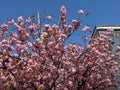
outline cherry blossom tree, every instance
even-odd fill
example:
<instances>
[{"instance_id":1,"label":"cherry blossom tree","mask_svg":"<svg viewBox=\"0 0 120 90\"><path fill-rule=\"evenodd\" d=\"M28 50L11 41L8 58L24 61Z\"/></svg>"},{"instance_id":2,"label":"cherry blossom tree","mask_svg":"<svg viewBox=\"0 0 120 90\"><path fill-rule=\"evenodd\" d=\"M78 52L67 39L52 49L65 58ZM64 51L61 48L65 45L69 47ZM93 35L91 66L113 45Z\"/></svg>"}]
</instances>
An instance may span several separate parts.
<instances>
[{"instance_id":1,"label":"cherry blossom tree","mask_svg":"<svg viewBox=\"0 0 120 90\"><path fill-rule=\"evenodd\" d=\"M69 38L75 31L80 30L84 33L88 32L90 28L90 27L86 25L82 30L80 28L82 24L79 20L72 20L72 24L68 25L66 19L66 7L62 5L61 10L60 21L61 25L53 24L54 25L47 24L43 24L45 25L41 28L39 24L35 23L32 22L33 18L30 17L26 20L24 20L22 16L18 17L18 21L16 22L12 19L7 22L9 23L5 23L1 25L0 36L0 89L3 90L101 90L108 87L114 86L116 81L116 73L119 68L118 64L115 60L116 56L118 60L119 58L120 54L120 46L118 46L117 51L116 53L113 53L108 42L112 41L110 37L114 37L112 35L112 30L107 30L107 32L103 35L91 38L91 43L87 44L85 49L82 45L73 43L74 44L64 45L65 40ZM84 15L84 11L79 9L78 14L80 15ZM47 21L52 19L51 15L46 17ZM87 41L87 37L83 36L83 42ZM40 33L41 29L44 32ZM14 30L12 29L10 28L14 28Z\"/></svg>"}]
</instances>

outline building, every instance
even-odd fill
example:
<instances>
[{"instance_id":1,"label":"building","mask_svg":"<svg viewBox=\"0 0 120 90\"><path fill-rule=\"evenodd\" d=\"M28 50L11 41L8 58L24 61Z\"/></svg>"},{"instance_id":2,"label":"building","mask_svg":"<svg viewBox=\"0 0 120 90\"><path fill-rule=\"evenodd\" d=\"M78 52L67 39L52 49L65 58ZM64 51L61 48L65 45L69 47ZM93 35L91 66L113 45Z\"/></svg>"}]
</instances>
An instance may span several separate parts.
<instances>
[{"instance_id":1,"label":"building","mask_svg":"<svg viewBox=\"0 0 120 90\"><path fill-rule=\"evenodd\" d=\"M100 25L96 25L98 26L95 26L94 31L92 35L92 37L100 36L100 35L104 33L109 29L111 29L112 30L113 28L113 32L112 33L116 36L113 38L113 42L111 43L110 44L110 45L114 54L115 51L117 46L120 45L120 25L116 26L118 25L109 26L111 25L104 26ZM107 90L120 90L120 83L118 84L116 84L116 86L108 88L109 89L104 89ZM117 78L119 82L120 80L120 71L117 71L119 72L115 72L117 73ZM119 62L120 64L120 61Z\"/></svg>"},{"instance_id":2,"label":"building","mask_svg":"<svg viewBox=\"0 0 120 90\"><path fill-rule=\"evenodd\" d=\"M118 34L118 36L115 36L114 39L114 43L111 44L114 52L116 50L116 46L120 45L120 25L118 26L113 25L115 26L102 26L98 25L100 26L95 26L94 31L92 35L92 37L97 36L95 35L100 35L104 33L109 29L114 29L113 33L116 34Z\"/></svg>"}]
</instances>

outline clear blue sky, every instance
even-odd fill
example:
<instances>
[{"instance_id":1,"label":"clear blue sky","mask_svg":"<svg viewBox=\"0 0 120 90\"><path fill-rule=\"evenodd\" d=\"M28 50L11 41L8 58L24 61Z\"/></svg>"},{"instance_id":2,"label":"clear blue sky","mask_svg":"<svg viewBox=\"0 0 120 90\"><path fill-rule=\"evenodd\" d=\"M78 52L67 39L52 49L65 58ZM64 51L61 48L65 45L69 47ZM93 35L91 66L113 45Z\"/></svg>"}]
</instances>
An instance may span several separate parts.
<instances>
[{"instance_id":1,"label":"clear blue sky","mask_svg":"<svg viewBox=\"0 0 120 90\"><path fill-rule=\"evenodd\" d=\"M4 23L2 22L8 22L6 21L12 18L16 19L19 16L23 16L23 18L26 18L32 15L35 15L36 11L39 10L44 11L53 15L57 18L60 13L60 11L59 11L61 6L64 5L67 7L68 19L73 19L77 18L77 11L80 9L82 9L87 12L88 11L90 12L90 16L88 17L84 20L84 24L88 24L92 26L93 29L95 25L120 25L120 0L0 0L0 24ZM76 36L77 40L79 39Z\"/></svg>"}]
</instances>

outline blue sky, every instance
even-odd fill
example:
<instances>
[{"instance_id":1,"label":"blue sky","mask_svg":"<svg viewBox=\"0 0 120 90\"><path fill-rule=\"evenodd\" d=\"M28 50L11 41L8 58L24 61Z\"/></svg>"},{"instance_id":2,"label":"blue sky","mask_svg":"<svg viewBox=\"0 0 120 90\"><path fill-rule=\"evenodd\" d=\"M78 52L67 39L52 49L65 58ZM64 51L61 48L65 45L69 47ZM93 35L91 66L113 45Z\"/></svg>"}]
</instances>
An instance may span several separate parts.
<instances>
[{"instance_id":1,"label":"blue sky","mask_svg":"<svg viewBox=\"0 0 120 90\"><path fill-rule=\"evenodd\" d=\"M86 12L90 12L90 16L84 19L83 23L86 24L90 25L92 28L92 30L95 26L96 25L120 25L120 0L1 0L0 3L0 24L1 24L12 18L15 19L17 19L18 16L22 16L26 19L28 17L32 15L36 15L36 11L39 10L42 12L43 11L49 14L49 13L55 17L52 17L56 20L58 19L58 15L60 15L60 8L63 4L64 5L67 7L67 16L69 20L74 19L76 19L78 16L77 12L79 9L83 9ZM79 34L80 33L76 32L79 33L72 36L76 37L73 41L76 40L76 42L79 42ZM70 37L72 38L74 37Z\"/></svg>"}]
</instances>

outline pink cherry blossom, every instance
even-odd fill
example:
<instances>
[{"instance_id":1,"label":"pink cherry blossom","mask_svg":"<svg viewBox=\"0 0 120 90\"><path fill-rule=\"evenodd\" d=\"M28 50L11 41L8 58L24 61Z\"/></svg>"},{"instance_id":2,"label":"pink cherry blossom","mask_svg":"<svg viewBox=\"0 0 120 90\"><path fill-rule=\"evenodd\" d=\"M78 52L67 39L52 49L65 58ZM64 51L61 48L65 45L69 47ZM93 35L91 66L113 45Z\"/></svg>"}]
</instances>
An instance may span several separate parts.
<instances>
[{"instance_id":1,"label":"pink cherry blossom","mask_svg":"<svg viewBox=\"0 0 120 90\"><path fill-rule=\"evenodd\" d=\"M34 31L35 30L35 26L34 25L30 25L29 28L29 30Z\"/></svg>"},{"instance_id":2,"label":"pink cherry blossom","mask_svg":"<svg viewBox=\"0 0 120 90\"><path fill-rule=\"evenodd\" d=\"M15 21L12 19L8 21L8 25L9 24L13 25Z\"/></svg>"},{"instance_id":3,"label":"pink cherry blossom","mask_svg":"<svg viewBox=\"0 0 120 90\"><path fill-rule=\"evenodd\" d=\"M7 42L6 38L5 40L4 38L2 41L2 44L6 44Z\"/></svg>"},{"instance_id":4,"label":"pink cherry blossom","mask_svg":"<svg viewBox=\"0 0 120 90\"><path fill-rule=\"evenodd\" d=\"M105 33L100 35L101 36L92 37L90 43L86 43L89 39L87 31L91 29L88 25L82 26L82 23L77 20L72 20L72 24L66 20L66 7L62 5L61 10L60 23L47 23L42 22L41 27L43 32L40 33L40 26L36 23L32 22L33 18L29 17L25 22L22 16L18 17L18 23L13 20L9 21L6 25L5 23L1 25L0 38L1 39L0 44L0 89L7 90L63 90L99 90L108 88L108 90L111 85L115 85L118 80L116 80L116 73L119 69L119 65L120 53L120 45L116 46L116 50L112 51L112 49L109 44L109 43L114 41L115 36L112 29L106 31ZM78 29L83 40L78 44L74 43L70 43L66 42L69 38ZM85 13L81 9L78 13L81 15ZM13 27L14 31L10 28ZM81 27L84 27L81 31ZM25 25L22 24L25 23Z\"/></svg>"},{"instance_id":5,"label":"pink cherry blossom","mask_svg":"<svg viewBox=\"0 0 120 90\"><path fill-rule=\"evenodd\" d=\"M104 39L109 39L107 38L109 37L104 34L103 33L100 37Z\"/></svg>"},{"instance_id":6,"label":"pink cherry blossom","mask_svg":"<svg viewBox=\"0 0 120 90\"><path fill-rule=\"evenodd\" d=\"M44 32L43 32L41 36L41 38L45 39L48 35L48 33Z\"/></svg>"},{"instance_id":7,"label":"pink cherry blossom","mask_svg":"<svg viewBox=\"0 0 120 90\"><path fill-rule=\"evenodd\" d=\"M120 46L117 46L117 50L119 50L120 52Z\"/></svg>"},{"instance_id":8,"label":"pink cherry blossom","mask_svg":"<svg viewBox=\"0 0 120 90\"><path fill-rule=\"evenodd\" d=\"M26 19L26 21L28 24L31 23L34 19L34 17L28 17L28 19Z\"/></svg>"},{"instance_id":9,"label":"pink cherry blossom","mask_svg":"<svg viewBox=\"0 0 120 90\"><path fill-rule=\"evenodd\" d=\"M47 16L46 18L47 20L51 20L53 18L51 16Z\"/></svg>"},{"instance_id":10,"label":"pink cherry blossom","mask_svg":"<svg viewBox=\"0 0 120 90\"><path fill-rule=\"evenodd\" d=\"M74 24L77 24L78 21L76 20L72 20L73 25Z\"/></svg>"},{"instance_id":11,"label":"pink cherry blossom","mask_svg":"<svg viewBox=\"0 0 120 90\"><path fill-rule=\"evenodd\" d=\"M73 27L74 26L70 25L68 27L68 33L71 34L72 32Z\"/></svg>"},{"instance_id":12,"label":"pink cherry blossom","mask_svg":"<svg viewBox=\"0 0 120 90\"><path fill-rule=\"evenodd\" d=\"M83 39L85 41L89 38L85 36L81 39Z\"/></svg>"},{"instance_id":13,"label":"pink cherry blossom","mask_svg":"<svg viewBox=\"0 0 120 90\"><path fill-rule=\"evenodd\" d=\"M33 45L31 42L28 42L28 45L31 49Z\"/></svg>"},{"instance_id":14,"label":"pink cherry blossom","mask_svg":"<svg viewBox=\"0 0 120 90\"><path fill-rule=\"evenodd\" d=\"M76 70L73 66L71 69L72 73L75 73L76 71Z\"/></svg>"},{"instance_id":15,"label":"pink cherry blossom","mask_svg":"<svg viewBox=\"0 0 120 90\"><path fill-rule=\"evenodd\" d=\"M0 26L4 29L8 29L8 25L4 23L5 24L3 24Z\"/></svg>"},{"instance_id":16,"label":"pink cherry blossom","mask_svg":"<svg viewBox=\"0 0 120 90\"><path fill-rule=\"evenodd\" d=\"M61 34L61 38L64 39L66 38L66 35L65 34Z\"/></svg>"},{"instance_id":17,"label":"pink cherry blossom","mask_svg":"<svg viewBox=\"0 0 120 90\"><path fill-rule=\"evenodd\" d=\"M19 16L18 18L18 22L21 23L24 21L22 16Z\"/></svg>"},{"instance_id":18,"label":"pink cherry blossom","mask_svg":"<svg viewBox=\"0 0 120 90\"><path fill-rule=\"evenodd\" d=\"M45 29L49 29L51 26L48 24L46 24L44 25Z\"/></svg>"},{"instance_id":19,"label":"pink cherry blossom","mask_svg":"<svg viewBox=\"0 0 120 90\"><path fill-rule=\"evenodd\" d=\"M3 32L0 32L0 38L4 37L3 36Z\"/></svg>"},{"instance_id":20,"label":"pink cherry blossom","mask_svg":"<svg viewBox=\"0 0 120 90\"><path fill-rule=\"evenodd\" d=\"M53 23L52 28L54 28L59 29L58 25L54 24Z\"/></svg>"},{"instance_id":21,"label":"pink cherry blossom","mask_svg":"<svg viewBox=\"0 0 120 90\"><path fill-rule=\"evenodd\" d=\"M84 13L84 11L83 10L79 10L78 13L78 14L83 15Z\"/></svg>"},{"instance_id":22,"label":"pink cherry blossom","mask_svg":"<svg viewBox=\"0 0 120 90\"><path fill-rule=\"evenodd\" d=\"M82 32L86 33L90 28L89 26L85 26L82 30Z\"/></svg>"}]
</instances>

